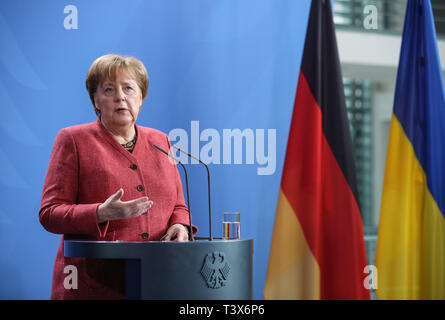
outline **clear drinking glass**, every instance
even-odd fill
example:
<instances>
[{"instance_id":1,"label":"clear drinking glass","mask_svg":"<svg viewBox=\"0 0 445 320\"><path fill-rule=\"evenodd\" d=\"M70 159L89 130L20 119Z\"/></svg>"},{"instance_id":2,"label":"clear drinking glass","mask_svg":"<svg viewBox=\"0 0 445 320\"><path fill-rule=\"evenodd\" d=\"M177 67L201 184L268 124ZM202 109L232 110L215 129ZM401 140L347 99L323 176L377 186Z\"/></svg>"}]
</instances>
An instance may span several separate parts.
<instances>
[{"instance_id":1,"label":"clear drinking glass","mask_svg":"<svg viewBox=\"0 0 445 320\"><path fill-rule=\"evenodd\" d=\"M226 240L239 240L240 238L240 213L238 212L223 212L223 238Z\"/></svg>"}]
</instances>

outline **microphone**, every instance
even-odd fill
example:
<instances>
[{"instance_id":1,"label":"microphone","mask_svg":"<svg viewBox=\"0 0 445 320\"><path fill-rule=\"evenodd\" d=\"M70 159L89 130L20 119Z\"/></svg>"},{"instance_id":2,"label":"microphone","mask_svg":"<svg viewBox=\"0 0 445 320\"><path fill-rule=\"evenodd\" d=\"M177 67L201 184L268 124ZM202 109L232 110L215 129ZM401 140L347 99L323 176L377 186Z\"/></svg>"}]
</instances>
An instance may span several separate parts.
<instances>
[{"instance_id":1,"label":"microphone","mask_svg":"<svg viewBox=\"0 0 445 320\"><path fill-rule=\"evenodd\" d=\"M200 163L204 165L207 171L208 181L208 193L209 213L209 240L212 241L213 241L212 229L212 223L211 204L210 185L210 172L208 167L207 164L206 164L198 158L189 153L190 152L185 151L178 147L174 146L172 146L176 149L192 158L196 160Z\"/></svg>"},{"instance_id":2,"label":"microphone","mask_svg":"<svg viewBox=\"0 0 445 320\"><path fill-rule=\"evenodd\" d=\"M189 222L190 226L189 227L189 231L191 239L191 241L195 241L193 233L192 222L192 220L190 210L189 188L187 171L185 167L181 161L160 147L155 144L152 145L159 150L167 155L167 156L181 164L185 174L186 187L187 195L187 205L189 216Z\"/></svg>"}]
</instances>

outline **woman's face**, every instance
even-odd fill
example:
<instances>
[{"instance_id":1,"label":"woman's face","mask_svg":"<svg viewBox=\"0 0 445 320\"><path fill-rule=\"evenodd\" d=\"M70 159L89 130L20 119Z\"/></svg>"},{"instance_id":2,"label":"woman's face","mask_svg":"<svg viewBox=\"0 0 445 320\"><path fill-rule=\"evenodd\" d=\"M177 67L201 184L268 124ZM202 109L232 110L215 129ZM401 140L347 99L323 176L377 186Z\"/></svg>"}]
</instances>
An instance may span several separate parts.
<instances>
[{"instance_id":1,"label":"woman's face","mask_svg":"<svg viewBox=\"0 0 445 320\"><path fill-rule=\"evenodd\" d=\"M107 79L100 84L94 96L96 108L101 111L101 121L110 129L118 129L121 127L127 127L134 124L136 120L142 104L142 93L137 83L128 71L124 69L116 71L116 77L114 81Z\"/></svg>"}]
</instances>

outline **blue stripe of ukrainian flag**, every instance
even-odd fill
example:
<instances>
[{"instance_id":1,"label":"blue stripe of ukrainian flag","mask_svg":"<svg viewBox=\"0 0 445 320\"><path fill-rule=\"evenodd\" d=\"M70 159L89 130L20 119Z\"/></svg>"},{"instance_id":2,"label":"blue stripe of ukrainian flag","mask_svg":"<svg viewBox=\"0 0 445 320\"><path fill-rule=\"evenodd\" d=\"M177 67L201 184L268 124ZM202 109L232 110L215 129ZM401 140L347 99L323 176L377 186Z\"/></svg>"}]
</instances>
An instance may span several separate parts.
<instances>
[{"instance_id":1,"label":"blue stripe of ukrainian flag","mask_svg":"<svg viewBox=\"0 0 445 320\"><path fill-rule=\"evenodd\" d=\"M430 2L425 0L409 0L406 13L394 104L384 181L377 251L378 283L377 295L379 299L445 299L445 108L444 88L436 40L434 24Z\"/></svg>"}]
</instances>

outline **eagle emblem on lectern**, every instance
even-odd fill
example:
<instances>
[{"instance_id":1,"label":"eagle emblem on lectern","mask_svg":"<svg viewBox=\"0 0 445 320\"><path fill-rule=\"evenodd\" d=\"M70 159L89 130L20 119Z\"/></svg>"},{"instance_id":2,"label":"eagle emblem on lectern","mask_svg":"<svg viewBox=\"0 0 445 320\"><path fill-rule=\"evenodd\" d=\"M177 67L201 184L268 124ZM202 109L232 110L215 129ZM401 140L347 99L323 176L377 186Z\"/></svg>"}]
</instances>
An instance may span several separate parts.
<instances>
[{"instance_id":1,"label":"eagle emblem on lectern","mask_svg":"<svg viewBox=\"0 0 445 320\"><path fill-rule=\"evenodd\" d=\"M203 265L201 269L201 274L206 282L207 286L210 288L216 289L225 286L229 275L230 267L228 262L224 253L215 251L206 255L204 259Z\"/></svg>"}]
</instances>

